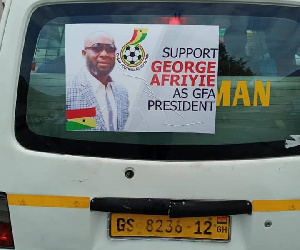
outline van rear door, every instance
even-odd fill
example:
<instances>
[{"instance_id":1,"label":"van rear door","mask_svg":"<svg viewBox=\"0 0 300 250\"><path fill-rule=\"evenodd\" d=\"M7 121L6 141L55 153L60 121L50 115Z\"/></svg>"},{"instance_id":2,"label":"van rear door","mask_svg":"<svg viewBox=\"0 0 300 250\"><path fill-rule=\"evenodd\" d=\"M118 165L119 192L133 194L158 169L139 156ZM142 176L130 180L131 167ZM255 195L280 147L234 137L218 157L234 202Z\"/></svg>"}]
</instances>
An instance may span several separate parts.
<instances>
[{"instance_id":1,"label":"van rear door","mask_svg":"<svg viewBox=\"0 0 300 250\"><path fill-rule=\"evenodd\" d=\"M13 0L6 6L9 10L1 47L0 62L2 71L0 101L3 112L0 124L1 135L0 146L0 191L6 193L15 249L154 249L273 249L297 249L300 218L299 183L299 144L300 94L298 53L299 28L298 5L290 6L286 3L265 5L245 3L157 2L97 2ZM194 79L206 78L206 87L214 82L206 77L210 72L199 73L201 63L213 58L204 47L188 46L196 40L204 43L214 36L218 53L215 92L208 98L214 98L215 117L209 120L215 129L209 132L188 131L187 127L201 124L204 118L199 113L204 104L192 103L194 124L182 118L183 123L165 122L162 130L160 116L181 112L179 101L191 102L192 98L205 99L205 88ZM106 96L96 95L104 68L109 71L110 78L109 85L112 91L107 94L111 109L104 110L99 103L104 102L109 107ZM80 99L69 109L68 94L80 98L82 87L85 93L92 93L84 102ZM141 119L134 118L145 100L151 100L149 107L154 114L153 119L145 112L139 112ZM164 79L164 85L174 89L172 93L163 90L148 92ZM93 33L105 31L106 39L91 43ZM111 120L114 131L109 131L110 112L119 115ZM93 53L105 54L100 61L94 62ZM143 130L147 124L154 124L155 129ZM158 99L158 95L171 95L170 99ZM100 111L108 117L102 119L97 116ZM185 87L192 92L184 97ZM158 80L150 81L155 73ZM204 28L213 33L203 33ZM170 46L162 46L167 40Z\"/></svg>"}]
</instances>

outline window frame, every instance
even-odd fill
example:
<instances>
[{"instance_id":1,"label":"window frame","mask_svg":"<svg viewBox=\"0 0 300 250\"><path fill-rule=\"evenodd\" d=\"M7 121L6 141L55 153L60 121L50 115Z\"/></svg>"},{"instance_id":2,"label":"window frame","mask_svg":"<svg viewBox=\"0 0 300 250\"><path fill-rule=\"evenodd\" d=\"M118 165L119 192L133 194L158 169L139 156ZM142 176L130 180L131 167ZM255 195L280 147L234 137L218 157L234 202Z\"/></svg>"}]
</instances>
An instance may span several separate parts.
<instances>
[{"instance_id":1,"label":"window frame","mask_svg":"<svg viewBox=\"0 0 300 250\"><path fill-rule=\"evenodd\" d=\"M273 157L291 156L299 154L299 148L292 148L286 149L284 140L279 141L228 145L158 145L136 144L104 142L99 142L67 139L63 138L42 136L34 133L30 130L26 121L27 105L27 95L29 87L31 65L38 36L41 29L47 22L57 17L67 16L94 15L113 13L116 9L126 5L126 3L77 3L48 5L37 8L32 15L27 30L22 58L17 95L17 100L15 114L15 135L18 142L27 149L43 152L76 155L123 159L148 160L165 160L169 161L182 160L227 160L250 159ZM258 4L212 3L182 3L159 2L149 3L135 2L131 3L132 9L125 14L130 15L133 9L141 5L154 4L159 6L163 5L170 8L158 8L163 16L172 16L174 12L180 11L181 5L186 5L189 13L183 14L198 14L205 13L205 8L214 5L213 12L209 15L241 15L244 13L255 16L262 15L265 17L274 17L273 13L280 6L264 6L264 8L257 8ZM281 11L277 17L287 18L299 21L300 17L297 17L298 8L281 6ZM99 4L103 7L101 10L91 7L95 4ZM203 7L201 11L196 9L199 4ZM144 133L136 133L141 137Z\"/></svg>"}]
</instances>

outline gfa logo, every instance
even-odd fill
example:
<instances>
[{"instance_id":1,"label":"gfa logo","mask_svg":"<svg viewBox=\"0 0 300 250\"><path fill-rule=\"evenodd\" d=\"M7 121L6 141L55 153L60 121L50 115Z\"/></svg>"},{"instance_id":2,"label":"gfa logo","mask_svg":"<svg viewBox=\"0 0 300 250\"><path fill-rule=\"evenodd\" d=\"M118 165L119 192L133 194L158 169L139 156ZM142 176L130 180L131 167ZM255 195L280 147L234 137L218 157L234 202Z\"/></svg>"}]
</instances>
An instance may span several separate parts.
<instances>
[{"instance_id":1,"label":"gfa logo","mask_svg":"<svg viewBox=\"0 0 300 250\"><path fill-rule=\"evenodd\" d=\"M140 67L143 65L147 62L148 54L146 54L144 49L142 45L140 44L146 37L148 33L148 28L135 28L131 40L127 43L121 48L120 53L117 53L117 60L121 65L123 68L132 71L138 70L143 67Z\"/></svg>"}]
</instances>

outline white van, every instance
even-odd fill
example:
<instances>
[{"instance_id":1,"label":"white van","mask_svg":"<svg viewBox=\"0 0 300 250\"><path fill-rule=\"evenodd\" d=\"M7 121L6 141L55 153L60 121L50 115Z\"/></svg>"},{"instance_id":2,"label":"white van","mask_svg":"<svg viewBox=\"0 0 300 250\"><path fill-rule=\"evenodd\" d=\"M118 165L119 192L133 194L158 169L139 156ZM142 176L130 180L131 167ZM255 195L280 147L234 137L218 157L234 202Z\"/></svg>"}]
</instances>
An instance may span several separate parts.
<instances>
[{"instance_id":1,"label":"white van","mask_svg":"<svg viewBox=\"0 0 300 250\"><path fill-rule=\"evenodd\" d=\"M78 250L180 249L193 250L268 250L299 249L300 198L300 67L297 62L300 45L300 1L268 1L251 3L246 1L157 1L7 0L0 25L0 58L1 78L0 105L3 111L0 126L0 249L43 250L47 249Z\"/></svg>"}]
</instances>

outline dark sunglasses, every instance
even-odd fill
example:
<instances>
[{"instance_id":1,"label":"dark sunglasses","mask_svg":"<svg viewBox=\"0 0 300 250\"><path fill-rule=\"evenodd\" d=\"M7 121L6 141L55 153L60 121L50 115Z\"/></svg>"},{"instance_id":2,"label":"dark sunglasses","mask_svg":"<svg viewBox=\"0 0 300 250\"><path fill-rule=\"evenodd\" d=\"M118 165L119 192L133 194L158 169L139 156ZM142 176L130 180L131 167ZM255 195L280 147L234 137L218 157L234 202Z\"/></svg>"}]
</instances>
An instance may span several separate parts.
<instances>
[{"instance_id":1,"label":"dark sunglasses","mask_svg":"<svg viewBox=\"0 0 300 250\"><path fill-rule=\"evenodd\" d=\"M111 44L96 43L94 44L90 47L85 47L85 49L89 49L93 51L95 53L99 53L103 51L104 50L108 53L113 54L111 53L115 53L116 49L116 47L115 46Z\"/></svg>"}]
</instances>

